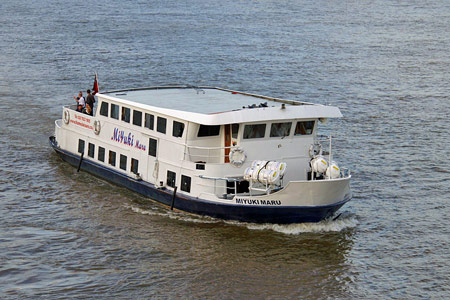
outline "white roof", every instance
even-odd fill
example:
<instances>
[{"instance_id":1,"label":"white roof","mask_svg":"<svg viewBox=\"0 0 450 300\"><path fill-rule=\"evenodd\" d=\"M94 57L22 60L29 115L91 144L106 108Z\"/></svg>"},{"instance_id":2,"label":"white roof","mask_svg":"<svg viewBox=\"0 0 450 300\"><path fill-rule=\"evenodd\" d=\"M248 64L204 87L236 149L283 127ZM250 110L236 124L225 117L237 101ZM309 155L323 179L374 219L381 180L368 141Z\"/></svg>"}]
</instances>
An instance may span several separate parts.
<instances>
[{"instance_id":1,"label":"white roof","mask_svg":"<svg viewBox=\"0 0 450 300\"><path fill-rule=\"evenodd\" d=\"M241 92L209 87L156 87L152 88L115 91L97 94L97 96L107 101L112 101L139 108L143 110L169 116L174 118L206 125L218 125L236 123L244 123L275 120L310 119L343 117L337 107L328 106L249 94ZM260 103L267 103L267 107L258 107ZM254 104L256 108L247 108Z\"/></svg>"}]
</instances>

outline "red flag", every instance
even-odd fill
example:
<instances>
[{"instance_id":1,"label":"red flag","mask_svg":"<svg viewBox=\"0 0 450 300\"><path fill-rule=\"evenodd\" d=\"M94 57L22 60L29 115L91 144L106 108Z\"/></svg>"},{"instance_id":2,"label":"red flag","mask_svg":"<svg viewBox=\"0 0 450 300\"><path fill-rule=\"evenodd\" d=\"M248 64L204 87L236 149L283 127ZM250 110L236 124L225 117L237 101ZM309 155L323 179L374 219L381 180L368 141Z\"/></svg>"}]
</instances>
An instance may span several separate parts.
<instances>
[{"instance_id":1,"label":"red flag","mask_svg":"<svg viewBox=\"0 0 450 300\"><path fill-rule=\"evenodd\" d=\"M96 95L94 94L98 93L99 89L98 88L98 79L97 74L96 72L95 77L93 88L93 93L91 94Z\"/></svg>"}]
</instances>

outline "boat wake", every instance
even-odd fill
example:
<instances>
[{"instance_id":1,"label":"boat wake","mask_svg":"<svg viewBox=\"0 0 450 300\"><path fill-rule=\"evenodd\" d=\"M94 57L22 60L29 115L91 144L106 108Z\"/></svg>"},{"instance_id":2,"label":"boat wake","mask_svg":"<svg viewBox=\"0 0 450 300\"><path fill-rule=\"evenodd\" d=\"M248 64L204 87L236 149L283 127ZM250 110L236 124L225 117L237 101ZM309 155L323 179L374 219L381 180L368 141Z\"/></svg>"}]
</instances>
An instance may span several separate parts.
<instances>
[{"instance_id":1,"label":"boat wake","mask_svg":"<svg viewBox=\"0 0 450 300\"><path fill-rule=\"evenodd\" d=\"M330 218L317 223L307 223L285 224L261 224L243 223L237 222L237 224L246 226L249 230L269 230L285 234L292 235L297 235L305 233L314 233L335 232L339 232L347 229L356 227L359 223L355 216L353 215L343 213L338 219L334 220Z\"/></svg>"},{"instance_id":2,"label":"boat wake","mask_svg":"<svg viewBox=\"0 0 450 300\"><path fill-rule=\"evenodd\" d=\"M356 227L359 223L355 215L347 213L343 213L338 219L334 220L332 218L316 223L279 224L261 224L222 220L206 216L199 216L167 210L163 212L158 208L142 208L130 205L125 206L138 214L166 217L176 220L185 222L209 224L220 223L234 226L245 227L250 230L266 230L291 235L297 235L305 233L339 232L347 229Z\"/></svg>"},{"instance_id":3,"label":"boat wake","mask_svg":"<svg viewBox=\"0 0 450 300\"><path fill-rule=\"evenodd\" d=\"M177 220L182 221L196 223L206 223L204 224L218 223L222 222L221 220L205 216L200 216L192 215L185 213L181 213L174 211L167 210L163 213L160 208L142 208L130 205L125 206L133 211L133 212L145 215L157 216L166 217Z\"/></svg>"}]
</instances>

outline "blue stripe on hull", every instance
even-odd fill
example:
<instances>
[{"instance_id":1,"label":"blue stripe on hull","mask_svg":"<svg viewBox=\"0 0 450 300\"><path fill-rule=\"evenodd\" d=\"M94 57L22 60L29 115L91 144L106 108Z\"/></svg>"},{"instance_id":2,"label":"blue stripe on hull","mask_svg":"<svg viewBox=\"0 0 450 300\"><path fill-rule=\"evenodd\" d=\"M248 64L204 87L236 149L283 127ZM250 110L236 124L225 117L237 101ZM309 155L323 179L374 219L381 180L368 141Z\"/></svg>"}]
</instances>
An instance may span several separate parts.
<instances>
[{"instance_id":1,"label":"blue stripe on hull","mask_svg":"<svg viewBox=\"0 0 450 300\"><path fill-rule=\"evenodd\" d=\"M332 205L311 207L307 206L301 207L267 207L247 206L209 202L196 198L183 195L177 194L175 201L174 208L184 211L201 215L205 215L217 218L257 223L277 223L281 224L309 222L318 222L333 215L341 206L352 198L348 195L341 201ZM127 188L163 204L170 206L173 192L164 188L161 189L150 183L143 181L139 181L116 171L94 162L84 159L81 165L81 169L85 171ZM54 137L50 137L50 145L63 160L76 167L78 166L80 157L57 147Z\"/></svg>"}]
</instances>

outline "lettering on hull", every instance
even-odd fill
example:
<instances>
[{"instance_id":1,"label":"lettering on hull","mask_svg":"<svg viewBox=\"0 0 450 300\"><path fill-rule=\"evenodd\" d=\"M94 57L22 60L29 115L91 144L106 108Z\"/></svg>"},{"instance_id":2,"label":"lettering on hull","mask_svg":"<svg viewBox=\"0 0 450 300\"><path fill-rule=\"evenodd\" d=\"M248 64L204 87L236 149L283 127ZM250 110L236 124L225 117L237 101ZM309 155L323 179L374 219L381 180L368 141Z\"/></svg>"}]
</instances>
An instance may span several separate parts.
<instances>
[{"instance_id":1,"label":"lettering on hull","mask_svg":"<svg viewBox=\"0 0 450 300\"><path fill-rule=\"evenodd\" d=\"M143 144L141 144L139 140L135 140L134 135L132 135L130 131L127 136L124 130L120 130L117 128L115 128L111 137L111 140L133 147L137 149L145 151L147 147Z\"/></svg>"},{"instance_id":2,"label":"lettering on hull","mask_svg":"<svg viewBox=\"0 0 450 300\"><path fill-rule=\"evenodd\" d=\"M70 119L70 121L69 122L76 125L89 129L93 130L93 126L90 125L90 119L86 117L78 115L79 114L74 114L74 119Z\"/></svg>"},{"instance_id":3,"label":"lettering on hull","mask_svg":"<svg viewBox=\"0 0 450 300\"><path fill-rule=\"evenodd\" d=\"M236 204L253 205L258 205L275 206L279 206L281 205L281 201L279 200L271 200L255 199L251 199L235 198Z\"/></svg>"}]
</instances>

